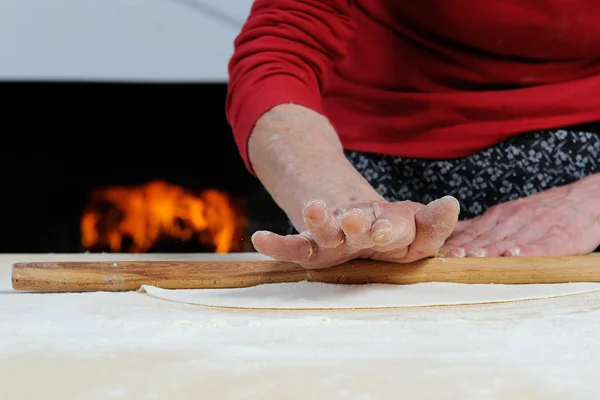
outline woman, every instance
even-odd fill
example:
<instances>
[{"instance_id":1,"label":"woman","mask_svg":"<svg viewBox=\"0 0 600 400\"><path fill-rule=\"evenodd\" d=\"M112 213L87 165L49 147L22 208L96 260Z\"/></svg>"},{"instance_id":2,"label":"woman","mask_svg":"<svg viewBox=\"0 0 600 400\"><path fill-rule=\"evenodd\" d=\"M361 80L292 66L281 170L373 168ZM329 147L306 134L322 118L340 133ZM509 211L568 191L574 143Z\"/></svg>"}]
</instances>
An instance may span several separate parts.
<instances>
[{"instance_id":1,"label":"woman","mask_svg":"<svg viewBox=\"0 0 600 400\"><path fill-rule=\"evenodd\" d=\"M237 41L229 67L230 77L227 116L248 169L257 176L300 233L283 236L261 231L252 236L256 250L279 260L298 262L308 268L328 267L357 257L406 262L439 254L456 257L577 255L590 252L600 245L600 66L600 4L596 0L492 1L468 0L256 0Z\"/></svg>"}]
</instances>

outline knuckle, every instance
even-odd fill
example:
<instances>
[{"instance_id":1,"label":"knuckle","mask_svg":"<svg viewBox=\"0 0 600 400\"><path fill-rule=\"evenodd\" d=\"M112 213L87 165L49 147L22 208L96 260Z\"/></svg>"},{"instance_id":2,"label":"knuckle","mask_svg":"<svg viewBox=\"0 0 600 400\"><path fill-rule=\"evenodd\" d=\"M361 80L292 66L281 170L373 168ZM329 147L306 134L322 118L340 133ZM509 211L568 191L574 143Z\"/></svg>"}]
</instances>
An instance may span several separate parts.
<instances>
[{"instance_id":1,"label":"knuckle","mask_svg":"<svg viewBox=\"0 0 600 400\"><path fill-rule=\"evenodd\" d=\"M406 217L414 215L416 212L416 207L413 203L401 202L400 203L396 203L390 208L390 212L394 214L399 215Z\"/></svg>"}]
</instances>

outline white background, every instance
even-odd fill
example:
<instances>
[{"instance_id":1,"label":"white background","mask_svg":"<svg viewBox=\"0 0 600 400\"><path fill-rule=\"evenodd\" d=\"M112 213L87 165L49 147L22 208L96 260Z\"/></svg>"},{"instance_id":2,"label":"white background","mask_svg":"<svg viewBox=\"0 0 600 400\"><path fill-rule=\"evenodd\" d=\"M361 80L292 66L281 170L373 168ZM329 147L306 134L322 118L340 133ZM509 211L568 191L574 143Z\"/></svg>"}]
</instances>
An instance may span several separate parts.
<instances>
[{"instance_id":1,"label":"white background","mask_svg":"<svg viewBox=\"0 0 600 400\"><path fill-rule=\"evenodd\" d=\"M233 50L233 42L249 12L253 0L0 0L0 80L77 80L94 81L227 82L227 64Z\"/></svg>"}]
</instances>

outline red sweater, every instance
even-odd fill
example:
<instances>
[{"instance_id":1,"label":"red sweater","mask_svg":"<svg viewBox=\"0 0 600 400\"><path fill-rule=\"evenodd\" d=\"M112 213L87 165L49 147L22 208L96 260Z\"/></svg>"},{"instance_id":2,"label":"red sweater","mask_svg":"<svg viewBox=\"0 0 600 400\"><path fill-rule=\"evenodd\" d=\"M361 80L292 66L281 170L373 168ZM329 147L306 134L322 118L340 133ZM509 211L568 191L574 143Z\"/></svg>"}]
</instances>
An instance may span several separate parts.
<instances>
[{"instance_id":1,"label":"red sweater","mask_svg":"<svg viewBox=\"0 0 600 400\"><path fill-rule=\"evenodd\" d=\"M554 128L600 120L600 0L255 0L248 19L235 43L235 51L229 65L230 74L227 113L240 152L250 170L247 153L247 141L257 119L272 107L284 103L300 104L326 115L336 129L344 147L348 149L417 158L451 158L467 156L517 134L537 129Z\"/></svg>"}]
</instances>

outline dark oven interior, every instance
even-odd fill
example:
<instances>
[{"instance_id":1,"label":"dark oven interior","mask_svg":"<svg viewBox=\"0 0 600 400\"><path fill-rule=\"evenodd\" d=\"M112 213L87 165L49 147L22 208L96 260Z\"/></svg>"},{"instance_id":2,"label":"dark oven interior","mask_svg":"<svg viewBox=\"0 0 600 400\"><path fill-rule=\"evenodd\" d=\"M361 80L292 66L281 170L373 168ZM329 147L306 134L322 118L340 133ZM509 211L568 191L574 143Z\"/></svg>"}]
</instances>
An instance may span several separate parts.
<instances>
[{"instance_id":1,"label":"dark oven interior","mask_svg":"<svg viewBox=\"0 0 600 400\"><path fill-rule=\"evenodd\" d=\"M0 251L4 253L153 252L224 252L253 251L249 238L256 229L285 230L286 219L255 178L245 170L225 117L226 84L131 84L14 82L2 84L4 130L1 161L3 218L0 242Z\"/></svg>"}]
</instances>

